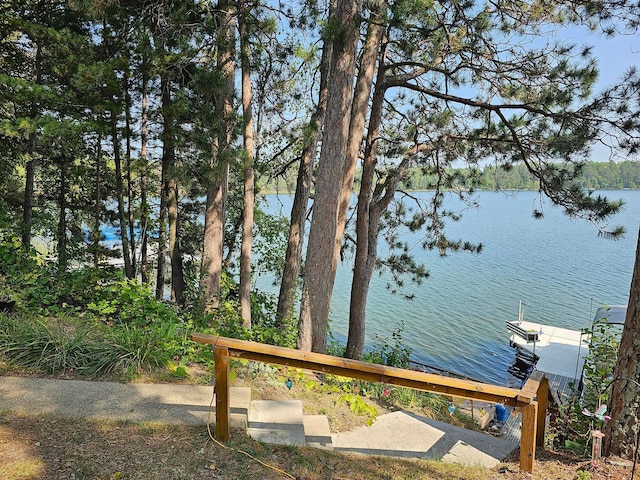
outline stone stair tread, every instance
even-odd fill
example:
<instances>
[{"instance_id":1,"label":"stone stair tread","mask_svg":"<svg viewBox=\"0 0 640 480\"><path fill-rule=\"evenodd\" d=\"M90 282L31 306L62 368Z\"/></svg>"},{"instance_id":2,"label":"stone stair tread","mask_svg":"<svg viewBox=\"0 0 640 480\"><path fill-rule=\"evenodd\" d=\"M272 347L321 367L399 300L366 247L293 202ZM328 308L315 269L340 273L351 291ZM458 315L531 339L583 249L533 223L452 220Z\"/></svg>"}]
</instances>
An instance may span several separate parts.
<instances>
[{"instance_id":1,"label":"stone stair tread","mask_svg":"<svg viewBox=\"0 0 640 480\"><path fill-rule=\"evenodd\" d=\"M230 428L246 430L247 426L249 413L251 406L251 387L230 387L229 396L230 394ZM214 399L211 410L210 421L215 423L215 399Z\"/></svg>"},{"instance_id":2,"label":"stone stair tread","mask_svg":"<svg viewBox=\"0 0 640 480\"><path fill-rule=\"evenodd\" d=\"M247 434L255 439L266 443L299 446L306 446L302 407L302 401L298 400L253 400L251 404L248 421Z\"/></svg>"},{"instance_id":3,"label":"stone stair tread","mask_svg":"<svg viewBox=\"0 0 640 480\"><path fill-rule=\"evenodd\" d=\"M303 420L306 445L310 447L331 450L333 450L332 438L328 419L326 415L304 415Z\"/></svg>"}]
</instances>

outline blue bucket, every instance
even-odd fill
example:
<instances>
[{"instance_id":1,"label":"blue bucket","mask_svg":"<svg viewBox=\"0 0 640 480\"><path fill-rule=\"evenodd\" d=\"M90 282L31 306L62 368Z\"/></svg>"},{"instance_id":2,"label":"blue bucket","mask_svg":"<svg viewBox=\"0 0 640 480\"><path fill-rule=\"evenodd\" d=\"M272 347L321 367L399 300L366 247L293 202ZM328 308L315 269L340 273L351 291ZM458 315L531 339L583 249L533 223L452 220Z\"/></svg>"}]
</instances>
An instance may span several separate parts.
<instances>
[{"instance_id":1,"label":"blue bucket","mask_svg":"<svg viewBox=\"0 0 640 480\"><path fill-rule=\"evenodd\" d=\"M496 420L499 422L506 422L508 418L509 414L509 413L508 409L504 406L500 404L496 404L495 406L496 416Z\"/></svg>"}]
</instances>

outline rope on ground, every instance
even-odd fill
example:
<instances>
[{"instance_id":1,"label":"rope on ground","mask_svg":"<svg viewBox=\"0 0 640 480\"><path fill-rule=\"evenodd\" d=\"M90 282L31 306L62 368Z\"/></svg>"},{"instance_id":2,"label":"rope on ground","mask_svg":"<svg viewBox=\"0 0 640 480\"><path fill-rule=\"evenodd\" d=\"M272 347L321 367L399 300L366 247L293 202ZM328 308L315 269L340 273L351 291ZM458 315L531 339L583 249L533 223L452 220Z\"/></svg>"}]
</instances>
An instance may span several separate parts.
<instances>
[{"instance_id":1,"label":"rope on ground","mask_svg":"<svg viewBox=\"0 0 640 480\"><path fill-rule=\"evenodd\" d=\"M284 476L293 480L297 478L287 472L272 465L270 465L264 462L245 451L225 445L216 439L212 433L210 426L211 414L213 406L213 402L215 397L215 387L214 385L213 393L209 407L208 411L207 420L207 429L209 436L216 444L225 449L239 453L244 455L248 457L257 462L265 467L274 471Z\"/></svg>"}]
</instances>

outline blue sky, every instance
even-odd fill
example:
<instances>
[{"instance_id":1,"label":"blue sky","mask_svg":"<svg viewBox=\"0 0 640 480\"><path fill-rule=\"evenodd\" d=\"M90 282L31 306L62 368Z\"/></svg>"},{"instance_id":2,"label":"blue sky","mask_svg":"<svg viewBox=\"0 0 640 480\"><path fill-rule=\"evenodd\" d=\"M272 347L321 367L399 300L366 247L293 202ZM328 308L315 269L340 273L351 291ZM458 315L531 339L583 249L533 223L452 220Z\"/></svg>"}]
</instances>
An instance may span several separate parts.
<instances>
[{"instance_id":1,"label":"blue sky","mask_svg":"<svg viewBox=\"0 0 640 480\"><path fill-rule=\"evenodd\" d=\"M608 39L597 33L587 33L572 38L579 45L590 44L594 46L594 55L598 60L600 72L600 79L599 84L603 87L610 84L619 79L630 66L634 65L640 68L640 34L633 35L619 36L612 39Z\"/></svg>"},{"instance_id":2,"label":"blue sky","mask_svg":"<svg viewBox=\"0 0 640 480\"><path fill-rule=\"evenodd\" d=\"M578 47L589 45L593 47L593 55L597 60L599 72L599 78L594 90L596 94L612 84L617 83L631 66L636 66L640 71L640 32L633 35L619 35L612 38L607 38L598 31L593 32L584 27L575 27L556 33L556 37L565 39L573 43ZM611 153L609 149L602 146L594 146L590 160L599 161L608 161L611 157ZM613 159L618 160L640 160L639 158L629 158L617 152Z\"/></svg>"}]
</instances>

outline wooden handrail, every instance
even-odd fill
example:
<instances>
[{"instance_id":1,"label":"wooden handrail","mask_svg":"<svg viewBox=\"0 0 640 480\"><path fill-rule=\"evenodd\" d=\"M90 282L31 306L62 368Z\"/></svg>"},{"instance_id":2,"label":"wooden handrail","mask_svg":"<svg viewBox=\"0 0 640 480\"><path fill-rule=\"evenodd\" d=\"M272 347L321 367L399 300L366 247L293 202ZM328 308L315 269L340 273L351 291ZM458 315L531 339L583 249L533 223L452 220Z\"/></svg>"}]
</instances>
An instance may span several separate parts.
<instances>
[{"instance_id":1,"label":"wooden handrail","mask_svg":"<svg viewBox=\"0 0 640 480\"><path fill-rule=\"evenodd\" d=\"M401 386L450 396L501 404L521 409L523 413L520 465L523 470L532 472L536 446L540 432L544 435L544 421L540 422L540 415L536 398L540 396L537 387L547 379L543 378L536 383L526 384L522 390L506 387L376 364L287 348L211 335L195 333L190 336L194 342L213 345L215 358L216 398L216 419L215 432L218 439L224 441L229 440L229 358L238 358L332 374L369 381ZM546 400L542 412L546 412ZM524 441L525 437L532 441Z\"/></svg>"}]
</instances>

